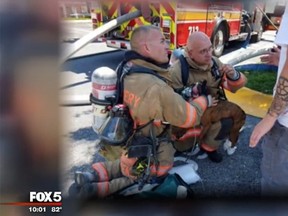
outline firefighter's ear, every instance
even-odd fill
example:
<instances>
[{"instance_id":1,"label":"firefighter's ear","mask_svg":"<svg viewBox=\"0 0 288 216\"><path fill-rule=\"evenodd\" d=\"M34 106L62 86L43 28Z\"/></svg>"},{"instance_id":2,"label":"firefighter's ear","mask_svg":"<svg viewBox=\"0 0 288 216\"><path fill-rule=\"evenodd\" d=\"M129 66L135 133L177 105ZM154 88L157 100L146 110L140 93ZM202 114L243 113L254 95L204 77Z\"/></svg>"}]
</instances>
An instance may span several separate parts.
<instances>
[{"instance_id":1,"label":"firefighter's ear","mask_svg":"<svg viewBox=\"0 0 288 216\"><path fill-rule=\"evenodd\" d=\"M149 43L145 42L143 47L144 51L144 52L149 53L150 53L151 49L150 48Z\"/></svg>"}]
</instances>

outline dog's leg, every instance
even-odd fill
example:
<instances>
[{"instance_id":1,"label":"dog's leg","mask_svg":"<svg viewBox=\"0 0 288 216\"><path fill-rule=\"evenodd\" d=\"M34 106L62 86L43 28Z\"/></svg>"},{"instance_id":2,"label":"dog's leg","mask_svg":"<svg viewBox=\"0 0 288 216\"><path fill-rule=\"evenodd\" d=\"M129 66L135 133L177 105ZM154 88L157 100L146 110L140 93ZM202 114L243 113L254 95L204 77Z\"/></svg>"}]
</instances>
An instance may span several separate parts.
<instances>
[{"instance_id":1,"label":"dog's leg","mask_svg":"<svg viewBox=\"0 0 288 216\"><path fill-rule=\"evenodd\" d=\"M234 147L236 145L239 135L239 131L240 127L238 130L238 126L235 130L235 128L231 129L231 130L230 134L229 139L230 140L232 144L231 143L231 147Z\"/></svg>"},{"instance_id":2,"label":"dog's leg","mask_svg":"<svg viewBox=\"0 0 288 216\"><path fill-rule=\"evenodd\" d=\"M235 115L238 116L238 120L237 118L234 118L234 123L232 129L231 129L229 138L232 143L232 146L230 147L234 147L236 144L238 140L241 127L245 124L245 120L246 116L243 116L241 111L241 115Z\"/></svg>"}]
</instances>

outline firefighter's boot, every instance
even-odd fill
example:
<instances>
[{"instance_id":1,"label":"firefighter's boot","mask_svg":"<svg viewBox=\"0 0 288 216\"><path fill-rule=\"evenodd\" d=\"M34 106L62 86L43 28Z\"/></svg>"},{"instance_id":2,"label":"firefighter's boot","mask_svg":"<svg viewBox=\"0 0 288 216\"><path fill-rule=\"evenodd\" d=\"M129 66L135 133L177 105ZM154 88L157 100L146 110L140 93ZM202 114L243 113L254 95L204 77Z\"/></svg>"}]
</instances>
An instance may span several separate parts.
<instances>
[{"instance_id":1,"label":"firefighter's boot","mask_svg":"<svg viewBox=\"0 0 288 216\"><path fill-rule=\"evenodd\" d=\"M221 162L223 158L222 159L222 155L215 150L216 151L207 152L208 156L209 159L213 162L217 163Z\"/></svg>"},{"instance_id":2,"label":"firefighter's boot","mask_svg":"<svg viewBox=\"0 0 288 216\"><path fill-rule=\"evenodd\" d=\"M84 184L81 188L80 193L79 192L80 197L85 198L97 197L98 196L97 193L98 189L97 191L97 183L88 183Z\"/></svg>"},{"instance_id":3,"label":"firefighter's boot","mask_svg":"<svg viewBox=\"0 0 288 216\"><path fill-rule=\"evenodd\" d=\"M78 186L82 186L86 184L87 183L95 182L99 179L97 174L95 173L97 172L86 172L76 171L74 175L75 182Z\"/></svg>"},{"instance_id":4,"label":"firefighter's boot","mask_svg":"<svg viewBox=\"0 0 288 216\"><path fill-rule=\"evenodd\" d=\"M68 192L69 196L72 197L79 197L80 195L81 186L80 186L75 183L74 183L69 187Z\"/></svg>"}]
</instances>

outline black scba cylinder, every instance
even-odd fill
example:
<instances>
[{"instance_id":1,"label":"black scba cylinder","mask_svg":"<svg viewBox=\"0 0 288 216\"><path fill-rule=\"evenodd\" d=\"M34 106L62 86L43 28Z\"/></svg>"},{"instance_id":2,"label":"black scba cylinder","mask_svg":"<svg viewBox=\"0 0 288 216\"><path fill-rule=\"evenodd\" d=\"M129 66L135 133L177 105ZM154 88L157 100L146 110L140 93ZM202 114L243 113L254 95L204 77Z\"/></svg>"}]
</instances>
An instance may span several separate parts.
<instances>
[{"instance_id":1,"label":"black scba cylinder","mask_svg":"<svg viewBox=\"0 0 288 216\"><path fill-rule=\"evenodd\" d=\"M124 145L127 140L131 135L133 131L133 121L131 117L127 106L123 104L116 104L110 111L109 116L106 120L102 126L100 130L100 138L105 141L111 145Z\"/></svg>"}]
</instances>

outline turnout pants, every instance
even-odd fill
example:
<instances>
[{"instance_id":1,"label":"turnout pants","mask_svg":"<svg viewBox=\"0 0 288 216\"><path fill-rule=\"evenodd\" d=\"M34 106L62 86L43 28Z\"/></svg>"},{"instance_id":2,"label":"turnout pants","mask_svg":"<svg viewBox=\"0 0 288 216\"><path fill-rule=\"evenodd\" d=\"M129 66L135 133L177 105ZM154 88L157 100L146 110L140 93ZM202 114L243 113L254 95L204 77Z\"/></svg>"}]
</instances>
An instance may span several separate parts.
<instances>
[{"instance_id":1,"label":"turnout pants","mask_svg":"<svg viewBox=\"0 0 288 216\"><path fill-rule=\"evenodd\" d=\"M132 179L123 175L120 168L120 162L119 158L118 160L103 162L96 163L92 165L93 168L99 177L98 182L94 184L98 185L97 186L97 196L102 197L104 197L114 193L136 182Z\"/></svg>"},{"instance_id":2,"label":"turnout pants","mask_svg":"<svg viewBox=\"0 0 288 216\"><path fill-rule=\"evenodd\" d=\"M100 197L104 197L108 195L112 194L125 188L131 185L137 181L137 177L133 175L132 168L138 158L128 158L124 150L120 159L113 161L101 162L93 164L92 167L97 174L99 178L97 182L97 195ZM155 176L160 177L166 175L171 168L173 167L174 157L175 150L173 146L170 142L161 142L158 147L157 152L158 165L154 164L150 165L150 172L151 176Z\"/></svg>"},{"instance_id":3,"label":"turnout pants","mask_svg":"<svg viewBox=\"0 0 288 216\"><path fill-rule=\"evenodd\" d=\"M174 142L174 146L176 150L181 152L186 151L192 148L193 148L196 143L199 143L198 136L199 136L201 132L201 128L200 127L196 128L197 127L189 129L185 129L186 131L181 137L177 138ZM208 151L213 151L218 149L221 144L222 144L224 139L220 140L216 139L221 129L221 122L215 122L209 129L205 137L204 138L202 143L200 143L201 147Z\"/></svg>"}]
</instances>

